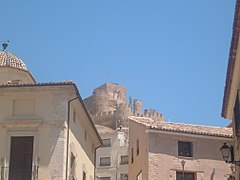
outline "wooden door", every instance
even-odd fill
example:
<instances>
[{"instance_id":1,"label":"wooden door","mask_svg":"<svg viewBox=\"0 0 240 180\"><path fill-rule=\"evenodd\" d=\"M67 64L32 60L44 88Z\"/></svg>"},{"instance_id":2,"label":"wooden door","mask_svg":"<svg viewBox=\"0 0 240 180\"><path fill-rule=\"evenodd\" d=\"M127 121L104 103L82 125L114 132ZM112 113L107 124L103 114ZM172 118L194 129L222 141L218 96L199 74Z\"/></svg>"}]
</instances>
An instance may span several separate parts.
<instances>
[{"instance_id":1,"label":"wooden door","mask_svg":"<svg viewBox=\"0 0 240 180\"><path fill-rule=\"evenodd\" d=\"M25 137L11 137L11 145L10 156L9 175L9 180L31 180L32 178L32 168L33 148L33 143L34 137L32 136L27 136Z\"/></svg>"}]
</instances>

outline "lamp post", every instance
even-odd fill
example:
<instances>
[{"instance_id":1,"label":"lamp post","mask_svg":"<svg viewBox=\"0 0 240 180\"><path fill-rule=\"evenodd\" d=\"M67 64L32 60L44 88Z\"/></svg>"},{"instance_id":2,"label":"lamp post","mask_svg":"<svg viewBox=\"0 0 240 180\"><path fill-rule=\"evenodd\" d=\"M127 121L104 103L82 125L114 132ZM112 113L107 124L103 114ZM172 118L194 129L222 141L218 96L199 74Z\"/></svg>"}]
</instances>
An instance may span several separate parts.
<instances>
[{"instance_id":1,"label":"lamp post","mask_svg":"<svg viewBox=\"0 0 240 180\"><path fill-rule=\"evenodd\" d=\"M184 180L184 174L185 176L184 172L184 168L186 161L184 160L181 161L182 169L183 171L182 172L183 180Z\"/></svg>"},{"instance_id":2,"label":"lamp post","mask_svg":"<svg viewBox=\"0 0 240 180\"><path fill-rule=\"evenodd\" d=\"M220 150L222 153L223 158L226 163L231 162L229 161L230 155L232 155L231 152L232 151L231 147L229 147L225 142L220 149Z\"/></svg>"}]
</instances>

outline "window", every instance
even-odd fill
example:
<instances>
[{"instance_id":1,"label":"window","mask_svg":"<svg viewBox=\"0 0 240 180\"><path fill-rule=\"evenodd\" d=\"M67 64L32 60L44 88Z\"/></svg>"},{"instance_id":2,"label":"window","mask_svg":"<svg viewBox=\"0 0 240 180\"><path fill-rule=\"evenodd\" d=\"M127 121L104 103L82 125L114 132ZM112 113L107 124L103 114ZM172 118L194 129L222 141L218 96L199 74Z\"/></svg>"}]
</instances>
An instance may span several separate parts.
<instances>
[{"instance_id":1,"label":"window","mask_svg":"<svg viewBox=\"0 0 240 180\"><path fill-rule=\"evenodd\" d=\"M142 171L137 175L136 180L142 180Z\"/></svg>"},{"instance_id":2,"label":"window","mask_svg":"<svg viewBox=\"0 0 240 180\"><path fill-rule=\"evenodd\" d=\"M76 113L74 109L73 114L73 122L76 123Z\"/></svg>"},{"instance_id":3,"label":"window","mask_svg":"<svg viewBox=\"0 0 240 180\"><path fill-rule=\"evenodd\" d=\"M105 139L102 139L103 145L103 147L110 147L111 145L111 139L109 138Z\"/></svg>"},{"instance_id":4,"label":"window","mask_svg":"<svg viewBox=\"0 0 240 180\"><path fill-rule=\"evenodd\" d=\"M74 155L72 154L74 153L71 153L70 164L70 179L75 179L75 175L76 163L76 159Z\"/></svg>"},{"instance_id":5,"label":"window","mask_svg":"<svg viewBox=\"0 0 240 180\"><path fill-rule=\"evenodd\" d=\"M86 128L84 132L84 138L86 142L87 140L87 133Z\"/></svg>"},{"instance_id":6,"label":"window","mask_svg":"<svg viewBox=\"0 0 240 180\"><path fill-rule=\"evenodd\" d=\"M234 113L235 127L236 136L240 136L240 114L239 99L239 94L237 93L235 104L234 109Z\"/></svg>"},{"instance_id":7,"label":"window","mask_svg":"<svg viewBox=\"0 0 240 180\"><path fill-rule=\"evenodd\" d=\"M126 174L120 174L120 180L128 180L128 175Z\"/></svg>"},{"instance_id":8,"label":"window","mask_svg":"<svg viewBox=\"0 0 240 180\"><path fill-rule=\"evenodd\" d=\"M181 156L189 157L193 157L192 147L192 143L190 142L188 142L178 141L178 155Z\"/></svg>"},{"instance_id":9,"label":"window","mask_svg":"<svg viewBox=\"0 0 240 180\"><path fill-rule=\"evenodd\" d=\"M121 165L128 164L128 155L123 155L122 157L121 155L121 159L120 163Z\"/></svg>"},{"instance_id":10,"label":"window","mask_svg":"<svg viewBox=\"0 0 240 180\"><path fill-rule=\"evenodd\" d=\"M133 147L131 150L131 163L135 162L134 161L134 156L133 158L134 153L133 152Z\"/></svg>"},{"instance_id":11,"label":"window","mask_svg":"<svg viewBox=\"0 0 240 180\"><path fill-rule=\"evenodd\" d=\"M110 164L110 157L101 157L100 160L100 166L110 166L111 162Z\"/></svg>"},{"instance_id":12,"label":"window","mask_svg":"<svg viewBox=\"0 0 240 180\"><path fill-rule=\"evenodd\" d=\"M139 138L137 141L136 147L137 146L136 148L137 152L137 157L139 154Z\"/></svg>"},{"instance_id":13,"label":"window","mask_svg":"<svg viewBox=\"0 0 240 180\"><path fill-rule=\"evenodd\" d=\"M100 177L100 180L111 180L111 177Z\"/></svg>"},{"instance_id":14,"label":"window","mask_svg":"<svg viewBox=\"0 0 240 180\"><path fill-rule=\"evenodd\" d=\"M235 180L235 177L231 175L228 177L228 180Z\"/></svg>"},{"instance_id":15,"label":"window","mask_svg":"<svg viewBox=\"0 0 240 180\"><path fill-rule=\"evenodd\" d=\"M83 176L82 180L86 180L86 173L87 172L83 171Z\"/></svg>"},{"instance_id":16,"label":"window","mask_svg":"<svg viewBox=\"0 0 240 180\"><path fill-rule=\"evenodd\" d=\"M95 149L94 144L92 144L92 153L94 153Z\"/></svg>"},{"instance_id":17,"label":"window","mask_svg":"<svg viewBox=\"0 0 240 180\"><path fill-rule=\"evenodd\" d=\"M193 173L188 173L184 172L184 180L195 180L195 174ZM176 175L176 180L183 180L183 172L177 172Z\"/></svg>"}]
</instances>

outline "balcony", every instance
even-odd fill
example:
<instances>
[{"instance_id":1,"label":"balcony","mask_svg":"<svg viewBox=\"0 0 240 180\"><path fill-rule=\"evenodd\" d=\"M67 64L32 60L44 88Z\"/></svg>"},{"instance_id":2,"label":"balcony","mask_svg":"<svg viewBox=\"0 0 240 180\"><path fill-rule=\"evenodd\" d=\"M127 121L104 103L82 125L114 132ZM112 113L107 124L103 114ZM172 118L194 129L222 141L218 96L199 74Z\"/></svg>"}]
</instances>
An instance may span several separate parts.
<instances>
[{"instance_id":1,"label":"balcony","mask_svg":"<svg viewBox=\"0 0 240 180\"><path fill-rule=\"evenodd\" d=\"M21 168L15 169L17 168L1 167L1 169L0 180L38 180L38 171L39 167L37 166L34 166L22 169Z\"/></svg>"}]
</instances>

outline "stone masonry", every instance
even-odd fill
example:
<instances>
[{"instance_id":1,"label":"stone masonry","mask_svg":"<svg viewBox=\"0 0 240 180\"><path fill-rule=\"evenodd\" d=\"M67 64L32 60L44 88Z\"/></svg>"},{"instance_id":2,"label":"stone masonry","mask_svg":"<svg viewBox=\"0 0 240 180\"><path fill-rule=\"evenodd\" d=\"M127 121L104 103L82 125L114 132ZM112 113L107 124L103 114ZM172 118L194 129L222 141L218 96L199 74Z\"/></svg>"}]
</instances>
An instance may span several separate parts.
<instances>
[{"instance_id":1,"label":"stone masonry","mask_svg":"<svg viewBox=\"0 0 240 180\"><path fill-rule=\"evenodd\" d=\"M134 116L147 117L151 118L155 120L164 121L164 115L153 109L146 109L142 113L142 101L137 99L133 99L129 96L129 101L127 101L127 92L126 88L115 83L106 83L93 90L93 92L91 96L83 100L89 112L90 113L95 124L106 126L115 129L121 127L128 127L128 117L134 115Z\"/></svg>"}]
</instances>

